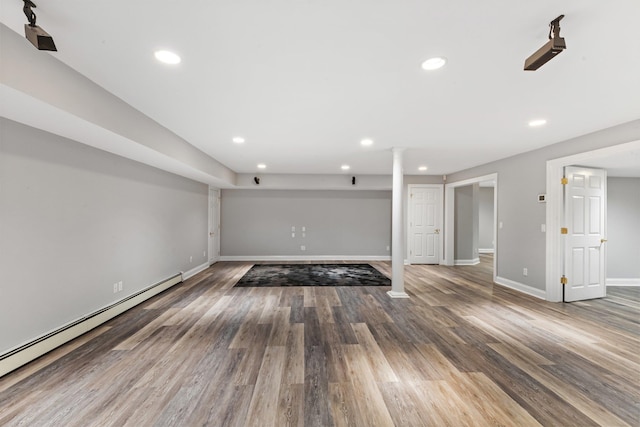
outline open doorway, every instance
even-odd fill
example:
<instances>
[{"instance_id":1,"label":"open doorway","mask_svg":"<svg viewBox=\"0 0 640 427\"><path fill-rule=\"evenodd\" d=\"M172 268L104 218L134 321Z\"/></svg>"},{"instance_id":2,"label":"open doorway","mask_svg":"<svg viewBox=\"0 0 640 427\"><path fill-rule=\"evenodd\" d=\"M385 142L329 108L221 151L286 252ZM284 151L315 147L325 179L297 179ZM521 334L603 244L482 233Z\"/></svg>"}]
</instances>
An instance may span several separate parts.
<instances>
[{"instance_id":1,"label":"open doorway","mask_svg":"<svg viewBox=\"0 0 640 427\"><path fill-rule=\"evenodd\" d=\"M638 197L640 178L640 140L548 161L547 166L547 203L546 274L546 299L550 301L563 301L563 285L561 281L564 269L566 241L561 233L564 223L563 187L562 182L564 168L572 166L583 166L607 170L608 179L614 186L619 194L614 203L622 202L627 205L621 208L616 206L617 210L631 216L623 231L614 231L622 222L621 216L616 219L617 212L607 220L606 235L601 238L606 241L608 255L605 259L604 264L607 285L640 285L640 268L636 259L640 257L640 240L632 234L640 232L634 230L638 223L637 219L640 213L636 211L638 202L632 203L627 195ZM619 263L621 255L623 259L636 258L635 262L622 262L620 267L631 269L615 272L608 267L609 259ZM630 277L612 277L626 274ZM613 240L610 232L618 236ZM612 261L610 267L618 268ZM607 201L609 205L611 197L607 197ZM608 185L607 192L612 191ZM614 206L608 206L608 211Z\"/></svg>"},{"instance_id":2,"label":"open doorway","mask_svg":"<svg viewBox=\"0 0 640 427\"><path fill-rule=\"evenodd\" d=\"M498 174L491 174L445 185L445 199L444 258L442 264L447 265L472 265L489 263L493 271L493 281L496 279L498 253L497 222Z\"/></svg>"}]
</instances>

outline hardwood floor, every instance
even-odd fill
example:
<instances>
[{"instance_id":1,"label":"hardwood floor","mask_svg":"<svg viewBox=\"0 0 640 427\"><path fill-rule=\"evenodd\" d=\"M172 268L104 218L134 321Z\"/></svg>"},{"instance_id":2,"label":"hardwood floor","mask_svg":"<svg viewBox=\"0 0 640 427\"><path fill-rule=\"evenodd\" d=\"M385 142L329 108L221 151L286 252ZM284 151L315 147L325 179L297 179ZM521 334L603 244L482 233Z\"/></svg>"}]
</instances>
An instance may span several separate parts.
<instances>
[{"instance_id":1,"label":"hardwood floor","mask_svg":"<svg viewBox=\"0 0 640 427\"><path fill-rule=\"evenodd\" d=\"M606 299L567 304L550 303L492 284L490 258L484 257L480 267L406 266L406 289L411 299L389 299L386 287L232 288L251 264L222 262L66 345L0 379L0 426L394 426L640 426L640 301L638 288L610 288ZM373 265L390 276L390 264L379 262Z\"/></svg>"}]
</instances>

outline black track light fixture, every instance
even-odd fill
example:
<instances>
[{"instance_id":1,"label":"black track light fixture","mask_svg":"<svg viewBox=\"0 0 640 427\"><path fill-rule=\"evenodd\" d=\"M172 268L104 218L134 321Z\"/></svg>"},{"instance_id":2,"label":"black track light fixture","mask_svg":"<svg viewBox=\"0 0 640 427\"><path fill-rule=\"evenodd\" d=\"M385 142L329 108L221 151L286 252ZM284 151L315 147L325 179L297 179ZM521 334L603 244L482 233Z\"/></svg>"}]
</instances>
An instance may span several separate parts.
<instances>
[{"instance_id":1,"label":"black track light fixture","mask_svg":"<svg viewBox=\"0 0 640 427\"><path fill-rule=\"evenodd\" d=\"M549 41L529 57L525 61L524 70L536 70L563 51L566 47L565 39L560 36L560 20L564 18L564 15L560 15L549 23L550 28L548 37Z\"/></svg>"},{"instance_id":2,"label":"black track light fixture","mask_svg":"<svg viewBox=\"0 0 640 427\"><path fill-rule=\"evenodd\" d=\"M30 0L23 0L24 4L23 11L30 23L24 25L26 38L39 50L57 51L53 38L45 31L40 27L36 25L36 16L32 9L38 7Z\"/></svg>"}]
</instances>

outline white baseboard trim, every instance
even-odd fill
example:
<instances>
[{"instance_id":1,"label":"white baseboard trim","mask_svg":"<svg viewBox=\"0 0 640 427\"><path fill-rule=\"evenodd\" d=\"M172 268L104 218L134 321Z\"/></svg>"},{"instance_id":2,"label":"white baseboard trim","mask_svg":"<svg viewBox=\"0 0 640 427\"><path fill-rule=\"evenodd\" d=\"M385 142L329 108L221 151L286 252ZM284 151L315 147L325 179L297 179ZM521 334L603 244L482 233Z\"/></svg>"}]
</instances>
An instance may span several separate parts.
<instances>
[{"instance_id":1,"label":"white baseboard trim","mask_svg":"<svg viewBox=\"0 0 640 427\"><path fill-rule=\"evenodd\" d=\"M606 281L606 286L640 286L640 278L607 278Z\"/></svg>"},{"instance_id":2,"label":"white baseboard trim","mask_svg":"<svg viewBox=\"0 0 640 427\"><path fill-rule=\"evenodd\" d=\"M391 256L355 256L333 255L329 256L221 256L219 261L241 261L250 262L275 261L279 262L294 261L391 261Z\"/></svg>"},{"instance_id":3,"label":"white baseboard trim","mask_svg":"<svg viewBox=\"0 0 640 427\"><path fill-rule=\"evenodd\" d=\"M484 249L478 249L478 252L481 254L492 254L494 253L494 249L492 248L488 248Z\"/></svg>"},{"instance_id":4,"label":"white baseboard trim","mask_svg":"<svg viewBox=\"0 0 640 427\"><path fill-rule=\"evenodd\" d=\"M476 265L480 263L480 259L478 258L474 258L476 259L464 260L457 260L459 259L454 260L454 265L459 266L465 266Z\"/></svg>"},{"instance_id":5,"label":"white baseboard trim","mask_svg":"<svg viewBox=\"0 0 640 427\"><path fill-rule=\"evenodd\" d=\"M410 298L410 297L407 293L403 292L398 292L391 290L392 291L387 291L387 295L388 294L390 298Z\"/></svg>"},{"instance_id":6,"label":"white baseboard trim","mask_svg":"<svg viewBox=\"0 0 640 427\"><path fill-rule=\"evenodd\" d=\"M0 377L24 365L58 347L91 330L124 312L182 281L181 273L176 275L148 287L136 293L74 321L60 327L29 342L0 355Z\"/></svg>"},{"instance_id":7,"label":"white baseboard trim","mask_svg":"<svg viewBox=\"0 0 640 427\"><path fill-rule=\"evenodd\" d=\"M210 266L210 262L206 262L186 272L181 272L183 281L186 280L200 272L206 269Z\"/></svg>"},{"instance_id":8,"label":"white baseboard trim","mask_svg":"<svg viewBox=\"0 0 640 427\"><path fill-rule=\"evenodd\" d=\"M499 276L495 278L495 283L508 288L516 290L521 292L541 299L546 300L546 291L535 288L509 279L503 278Z\"/></svg>"}]
</instances>

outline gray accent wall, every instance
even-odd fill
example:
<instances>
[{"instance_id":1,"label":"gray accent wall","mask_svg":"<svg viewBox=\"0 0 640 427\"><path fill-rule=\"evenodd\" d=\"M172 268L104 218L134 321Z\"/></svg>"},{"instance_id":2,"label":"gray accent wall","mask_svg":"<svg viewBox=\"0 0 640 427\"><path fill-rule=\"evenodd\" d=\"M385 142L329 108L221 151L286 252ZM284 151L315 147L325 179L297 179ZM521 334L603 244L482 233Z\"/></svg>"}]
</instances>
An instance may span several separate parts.
<instances>
[{"instance_id":1,"label":"gray accent wall","mask_svg":"<svg viewBox=\"0 0 640 427\"><path fill-rule=\"evenodd\" d=\"M479 188L478 184L471 185L455 188L455 224L454 228L455 240L455 246L454 257L456 262L468 262L478 258L479 217Z\"/></svg>"},{"instance_id":2,"label":"gray accent wall","mask_svg":"<svg viewBox=\"0 0 640 427\"><path fill-rule=\"evenodd\" d=\"M618 279L633 279L640 280L640 178L628 178L608 177L607 184L607 278Z\"/></svg>"},{"instance_id":3,"label":"gray accent wall","mask_svg":"<svg viewBox=\"0 0 640 427\"><path fill-rule=\"evenodd\" d=\"M630 122L508 158L448 175L447 182L453 183L498 172L498 193L497 197L498 222L503 222L503 227L498 229L497 254L497 276L520 283L533 288L544 291L546 287L546 235L541 230L541 224L546 224L546 205L537 201L537 194L546 193L546 164L549 160L634 141L640 140L640 119ZM524 267L528 268L528 276L523 276Z\"/></svg>"},{"instance_id":4,"label":"gray accent wall","mask_svg":"<svg viewBox=\"0 0 640 427\"><path fill-rule=\"evenodd\" d=\"M479 194L479 229L478 248L480 252L485 251L493 251L494 249L494 211L494 188L490 187L480 187Z\"/></svg>"},{"instance_id":5,"label":"gray accent wall","mask_svg":"<svg viewBox=\"0 0 640 427\"><path fill-rule=\"evenodd\" d=\"M2 276L0 287L0 354L27 342L177 273L190 270L206 262L208 226L208 186L48 133L0 117L0 269ZM123 281L123 292L113 293L113 283Z\"/></svg>"},{"instance_id":6,"label":"gray accent wall","mask_svg":"<svg viewBox=\"0 0 640 427\"><path fill-rule=\"evenodd\" d=\"M391 256L387 248L391 244L391 191L336 190L332 191L310 190L236 190L222 189L221 194L221 257L324 256L373 256L382 257ZM295 237L292 237L292 227L295 227ZM301 246L305 246L306 250L301 250Z\"/></svg>"}]
</instances>

